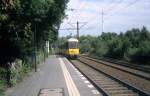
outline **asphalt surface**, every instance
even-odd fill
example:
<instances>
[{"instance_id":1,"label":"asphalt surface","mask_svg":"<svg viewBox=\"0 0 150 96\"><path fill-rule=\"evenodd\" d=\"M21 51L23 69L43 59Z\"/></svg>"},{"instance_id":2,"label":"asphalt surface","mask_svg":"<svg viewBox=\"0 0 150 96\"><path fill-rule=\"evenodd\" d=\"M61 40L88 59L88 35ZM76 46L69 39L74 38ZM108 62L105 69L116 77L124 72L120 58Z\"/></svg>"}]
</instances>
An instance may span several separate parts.
<instances>
[{"instance_id":1,"label":"asphalt surface","mask_svg":"<svg viewBox=\"0 0 150 96\"><path fill-rule=\"evenodd\" d=\"M32 73L32 75L26 78L25 79L25 80L16 86L16 87L8 89L6 93L6 96L38 96L38 94L40 90L40 89L45 88L63 88L64 90L64 92L65 96L68 96L68 93L66 89L67 89L66 87L65 80L63 78L65 77L63 77L61 68L59 64L59 62L57 58L53 56L50 56L49 59L46 60L45 64L42 64L38 66L38 72Z\"/></svg>"},{"instance_id":2,"label":"asphalt surface","mask_svg":"<svg viewBox=\"0 0 150 96\"><path fill-rule=\"evenodd\" d=\"M75 93L74 90L76 88L78 92L76 93L79 93L78 96L102 96L88 80L72 65L71 64L66 58L58 56L51 56L46 60L47 61L43 64L38 65L38 70L39 71L30 73L30 76L26 77L23 81L16 86L7 90L6 92L6 96L38 96L38 94L39 94L41 89L52 89L56 90L57 89L63 91L62 95L52 95L54 93L51 93L51 95L40 95L41 96L77 96L75 95L69 95ZM72 79L72 81L68 79L68 78ZM72 88L72 92L71 94L71 90ZM70 76L70 77L67 76L71 75ZM72 84L73 82L74 84L74 85ZM74 88L72 87L73 85L74 87ZM68 87L69 86L71 87Z\"/></svg>"}]
</instances>

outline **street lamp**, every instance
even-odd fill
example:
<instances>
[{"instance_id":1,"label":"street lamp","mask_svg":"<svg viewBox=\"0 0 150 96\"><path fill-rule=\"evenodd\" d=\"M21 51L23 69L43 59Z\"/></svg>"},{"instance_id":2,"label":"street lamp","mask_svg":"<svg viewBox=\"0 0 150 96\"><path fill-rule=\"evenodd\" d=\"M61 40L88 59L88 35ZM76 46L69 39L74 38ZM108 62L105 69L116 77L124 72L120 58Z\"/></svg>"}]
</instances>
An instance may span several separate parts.
<instances>
[{"instance_id":1,"label":"street lamp","mask_svg":"<svg viewBox=\"0 0 150 96\"><path fill-rule=\"evenodd\" d=\"M34 58L35 62L34 66L35 68L35 72L37 72L37 59L36 54L37 56L36 52L37 54L37 45L36 32L37 32L36 27L37 27L36 23L41 22L41 19L37 18L35 18L34 21L35 21L35 25L34 38Z\"/></svg>"}]
</instances>

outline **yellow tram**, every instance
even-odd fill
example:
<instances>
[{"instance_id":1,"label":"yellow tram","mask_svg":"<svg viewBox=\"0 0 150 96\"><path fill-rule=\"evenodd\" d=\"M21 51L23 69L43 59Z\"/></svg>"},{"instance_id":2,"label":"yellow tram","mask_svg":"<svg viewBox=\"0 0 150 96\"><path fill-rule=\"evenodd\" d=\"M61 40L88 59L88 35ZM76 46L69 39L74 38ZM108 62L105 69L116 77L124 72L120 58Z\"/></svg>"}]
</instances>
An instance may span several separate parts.
<instances>
[{"instance_id":1,"label":"yellow tram","mask_svg":"<svg viewBox=\"0 0 150 96\"><path fill-rule=\"evenodd\" d=\"M79 43L78 39L74 38L69 38L67 41L67 47L65 51L65 54L70 57L76 57L74 58L78 57L79 53Z\"/></svg>"}]
</instances>

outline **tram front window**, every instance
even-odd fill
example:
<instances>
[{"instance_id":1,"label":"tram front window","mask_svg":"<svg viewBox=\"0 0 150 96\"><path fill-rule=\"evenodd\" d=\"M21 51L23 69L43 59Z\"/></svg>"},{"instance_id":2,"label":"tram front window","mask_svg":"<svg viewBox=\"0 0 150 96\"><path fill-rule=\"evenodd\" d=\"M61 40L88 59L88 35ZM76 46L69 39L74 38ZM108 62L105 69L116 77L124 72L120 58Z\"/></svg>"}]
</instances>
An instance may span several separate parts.
<instances>
[{"instance_id":1,"label":"tram front window","mask_svg":"<svg viewBox=\"0 0 150 96\"><path fill-rule=\"evenodd\" d=\"M68 47L73 49L76 48L77 48L77 42L69 42L68 45Z\"/></svg>"}]
</instances>

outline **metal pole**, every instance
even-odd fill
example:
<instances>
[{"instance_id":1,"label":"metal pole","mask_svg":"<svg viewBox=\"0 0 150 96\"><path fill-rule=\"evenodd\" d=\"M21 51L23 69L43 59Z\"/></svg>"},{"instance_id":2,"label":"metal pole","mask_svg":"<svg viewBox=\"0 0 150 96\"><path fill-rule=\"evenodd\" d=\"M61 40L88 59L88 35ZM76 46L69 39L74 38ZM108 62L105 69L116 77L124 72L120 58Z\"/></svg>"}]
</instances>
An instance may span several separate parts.
<instances>
[{"instance_id":1,"label":"metal pole","mask_svg":"<svg viewBox=\"0 0 150 96\"><path fill-rule=\"evenodd\" d=\"M35 69L35 72L37 72L37 68L36 55L36 48L37 48L36 44L37 46L36 41L36 25L35 23L35 27L34 38L34 54L35 60L34 58L35 62L35 67L34 65Z\"/></svg>"},{"instance_id":2,"label":"metal pole","mask_svg":"<svg viewBox=\"0 0 150 96\"><path fill-rule=\"evenodd\" d=\"M103 12L103 8L102 11L102 33L104 29L104 22L103 17L104 13Z\"/></svg>"},{"instance_id":3,"label":"metal pole","mask_svg":"<svg viewBox=\"0 0 150 96\"><path fill-rule=\"evenodd\" d=\"M77 37L79 40L79 22L77 20Z\"/></svg>"}]
</instances>

